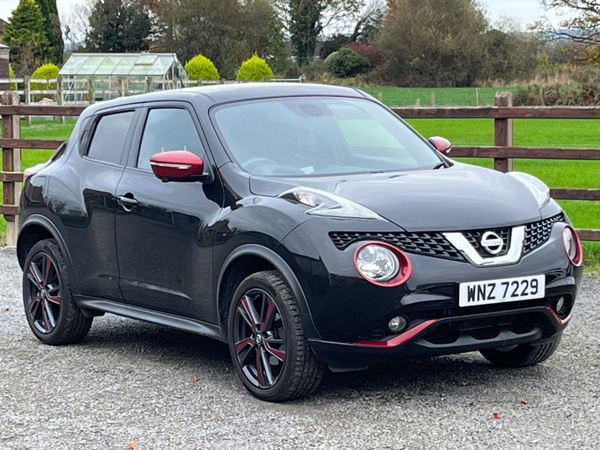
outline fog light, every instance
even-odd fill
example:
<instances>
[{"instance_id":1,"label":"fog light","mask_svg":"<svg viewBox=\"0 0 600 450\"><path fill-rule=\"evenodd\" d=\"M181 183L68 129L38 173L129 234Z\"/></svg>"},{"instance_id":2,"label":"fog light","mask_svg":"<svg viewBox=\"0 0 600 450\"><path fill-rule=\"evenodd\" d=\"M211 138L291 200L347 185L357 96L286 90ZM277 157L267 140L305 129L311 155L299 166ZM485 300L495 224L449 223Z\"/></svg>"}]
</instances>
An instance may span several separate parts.
<instances>
[{"instance_id":1,"label":"fog light","mask_svg":"<svg viewBox=\"0 0 600 450\"><path fill-rule=\"evenodd\" d=\"M407 320L403 317L399 316L396 316L389 321L388 325L389 329L393 332L399 332L401 331L405 328L407 324Z\"/></svg>"},{"instance_id":2,"label":"fog light","mask_svg":"<svg viewBox=\"0 0 600 450\"><path fill-rule=\"evenodd\" d=\"M565 301L564 297L560 297L556 303L556 305L555 309L557 313L561 312L563 308L565 305Z\"/></svg>"}]
</instances>

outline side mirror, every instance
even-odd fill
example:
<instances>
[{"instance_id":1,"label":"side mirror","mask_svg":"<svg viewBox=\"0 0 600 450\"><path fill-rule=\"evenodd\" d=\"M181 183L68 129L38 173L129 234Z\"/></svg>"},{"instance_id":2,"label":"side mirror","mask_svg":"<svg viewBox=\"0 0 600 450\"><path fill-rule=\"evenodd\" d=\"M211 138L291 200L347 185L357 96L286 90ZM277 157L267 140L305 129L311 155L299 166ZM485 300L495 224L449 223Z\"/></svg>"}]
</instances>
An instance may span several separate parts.
<instances>
[{"instance_id":1,"label":"side mirror","mask_svg":"<svg viewBox=\"0 0 600 450\"><path fill-rule=\"evenodd\" d=\"M442 137L436 136L428 138L429 143L435 147L439 152L446 156L448 156L452 149L452 145L450 141Z\"/></svg>"},{"instance_id":2,"label":"side mirror","mask_svg":"<svg viewBox=\"0 0 600 450\"><path fill-rule=\"evenodd\" d=\"M206 179L204 172L204 163L202 159L194 153L187 151L171 151L154 154L150 159L151 167L156 177L160 179L164 182L171 181L188 182L195 181L201 181Z\"/></svg>"}]
</instances>

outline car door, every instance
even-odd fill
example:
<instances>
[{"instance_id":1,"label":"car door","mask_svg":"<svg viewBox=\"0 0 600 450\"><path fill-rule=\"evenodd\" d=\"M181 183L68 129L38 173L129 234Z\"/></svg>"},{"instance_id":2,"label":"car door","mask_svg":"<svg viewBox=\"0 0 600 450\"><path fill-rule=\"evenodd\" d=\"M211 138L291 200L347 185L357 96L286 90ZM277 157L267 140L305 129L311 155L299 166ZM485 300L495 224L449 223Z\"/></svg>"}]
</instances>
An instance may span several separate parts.
<instances>
[{"instance_id":1,"label":"car door","mask_svg":"<svg viewBox=\"0 0 600 450\"><path fill-rule=\"evenodd\" d=\"M70 163L62 166L51 178L50 190L54 195L48 207L61 219L67 231L66 235L79 287L79 294L90 297L123 300L118 284L118 265L115 238L115 197L116 187L122 175L137 116L136 109L129 108L99 112L86 122L79 139L79 155L71 159Z\"/></svg>"},{"instance_id":2,"label":"car door","mask_svg":"<svg viewBox=\"0 0 600 450\"><path fill-rule=\"evenodd\" d=\"M197 118L191 106L187 103L149 104L144 110L137 139L132 148L132 154L117 189L117 204L116 225L120 286L125 301L135 305L215 323L213 292L213 248L211 233L205 233L208 224L218 216L222 203L222 189L216 180L211 183L189 182L163 182L154 176L150 166L150 157L155 153L182 150L194 152L204 160L206 167L210 166L206 149Z\"/></svg>"}]
</instances>

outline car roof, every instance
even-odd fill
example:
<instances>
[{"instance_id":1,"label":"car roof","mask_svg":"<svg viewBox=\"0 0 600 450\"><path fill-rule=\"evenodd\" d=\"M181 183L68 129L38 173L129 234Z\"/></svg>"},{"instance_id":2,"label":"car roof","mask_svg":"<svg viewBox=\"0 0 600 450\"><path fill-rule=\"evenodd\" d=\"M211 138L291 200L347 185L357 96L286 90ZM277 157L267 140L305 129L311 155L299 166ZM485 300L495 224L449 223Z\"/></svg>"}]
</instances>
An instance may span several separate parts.
<instances>
[{"instance_id":1,"label":"car roof","mask_svg":"<svg viewBox=\"0 0 600 450\"><path fill-rule=\"evenodd\" d=\"M92 114L98 110L126 105L157 101L180 100L188 100L194 96L202 96L208 99L214 104L255 99L294 96L335 96L359 98L369 97L358 89L337 86L303 83L285 83L261 82L259 83L239 83L204 86L155 92L127 97L121 97L113 100L101 102L86 108L86 115Z\"/></svg>"}]
</instances>

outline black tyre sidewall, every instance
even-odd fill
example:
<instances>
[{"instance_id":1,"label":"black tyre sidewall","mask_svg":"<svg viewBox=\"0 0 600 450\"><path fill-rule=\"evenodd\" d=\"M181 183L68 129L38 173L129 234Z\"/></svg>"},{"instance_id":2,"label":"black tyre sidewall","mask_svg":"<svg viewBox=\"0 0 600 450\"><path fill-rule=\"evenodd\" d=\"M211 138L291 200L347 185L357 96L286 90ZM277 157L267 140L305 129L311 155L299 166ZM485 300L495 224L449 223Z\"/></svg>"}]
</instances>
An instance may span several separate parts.
<instances>
[{"instance_id":1,"label":"black tyre sidewall","mask_svg":"<svg viewBox=\"0 0 600 450\"><path fill-rule=\"evenodd\" d=\"M81 311L73 311L73 309L78 309L74 302L71 292L70 280L63 257L56 242L52 240L44 240L35 244L28 254L24 265L22 289L23 289L23 303L27 320L30 327L35 336L41 341L46 344L53 345L59 345L65 343L65 336L69 335L67 315L75 313L81 314ZM35 326L31 314L28 313L27 296L27 287L29 282L27 278L28 269L31 262L40 253L47 255L51 260L57 270L61 285L61 304L55 328L49 333L45 334L40 332Z\"/></svg>"},{"instance_id":2,"label":"black tyre sidewall","mask_svg":"<svg viewBox=\"0 0 600 450\"><path fill-rule=\"evenodd\" d=\"M291 325L292 321L287 305L282 300L277 290L267 283L251 275L239 285L234 294L229 313L228 322L228 342L233 365L236 372L246 387L252 394L261 399L267 401L279 401L279 397L287 388L295 368L293 362L296 361L297 357ZM283 370L278 380L274 386L265 389L254 386L246 377L238 361L235 346L234 320L236 311L241 299L246 292L254 288L262 289L267 292L273 299L280 313L284 324L286 343L286 355Z\"/></svg>"}]
</instances>

